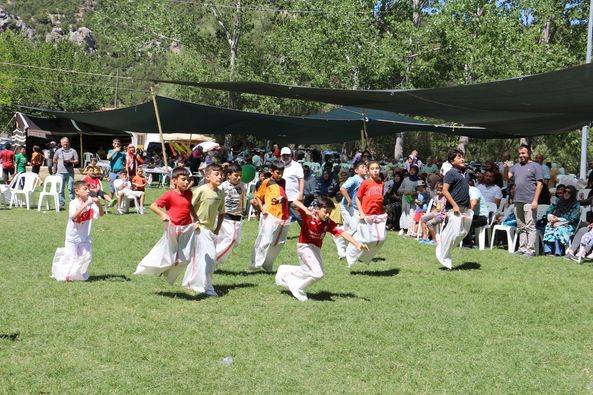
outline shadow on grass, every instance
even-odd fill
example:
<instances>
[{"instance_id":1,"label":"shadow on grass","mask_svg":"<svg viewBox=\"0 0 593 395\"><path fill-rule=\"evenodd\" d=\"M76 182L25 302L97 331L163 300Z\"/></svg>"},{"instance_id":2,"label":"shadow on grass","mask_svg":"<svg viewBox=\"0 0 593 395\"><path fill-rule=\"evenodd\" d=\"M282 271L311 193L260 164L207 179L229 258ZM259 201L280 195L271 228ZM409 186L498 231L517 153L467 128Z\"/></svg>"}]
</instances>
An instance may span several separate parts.
<instances>
[{"instance_id":1,"label":"shadow on grass","mask_svg":"<svg viewBox=\"0 0 593 395\"><path fill-rule=\"evenodd\" d=\"M295 235L293 236L288 236L287 239L288 240L298 239L300 237L299 235Z\"/></svg>"},{"instance_id":2,"label":"shadow on grass","mask_svg":"<svg viewBox=\"0 0 593 395\"><path fill-rule=\"evenodd\" d=\"M262 275L275 275L275 272L257 271L237 271L239 272L224 270L216 270L215 273L217 275L226 275L241 276Z\"/></svg>"},{"instance_id":3,"label":"shadow on grass","mask_svg":"<svg viewBox=\"0 0 593 395\"><path fill-rule=\"evenodd\" d=\"M157 295L167 297L174 299L181 299L191 301L199 301L208 298L208 295L202 294L193 295L189 293L191 291L185 292L161 291L154 293ZM219 297L226 295L230 291L234 289L255 287L257 285L250 283L243 283L239 284L218 285L214 287Z\"/></svg>"},{"instance_id":4,"label":"shadow on grass","mask_svg":"<svg viewBox=\"0 0 593 395\"><path fill-rule=\"evenodd\" d=\"M395 276L401 271L398 269L387 269L389 270L377 271L373 271L369 270L363 271L354 271L350 272L350 275L362 275L369 276L384 277L388 277Z\"/></svg>"},{"instance_id":5,"label":"shadow on grass","mask_svg":"<svg viewBox=\"0 0 593 395\"><path fill-rule=\"evenodd\" d=\"M481 269L481 265L479 263L475 262L464 262L464 263L458 266L452 268L451 271L476 270L480 270ZM441 266L440 270L444 270L447 271L449 270Z\"/></svg>"},{"instance_id":6,"label":"shadow on grass","mask_svg":"<svg viewBox=\"0 0 593 395\"><path fill-rule=\"evenodd\" d=\"M17 341L20 335L20 333L16 332L12 333L0 333L0 340L8 340L13 342Z\"/></svg>"},{"instance_id":7,"label":"shadow on grass","mask_svg":"<svg viewBox=\"0 0 593 395\"><path fill-rule=\"evenodd\" d=\"M386 261L386 259L382 257L375 257L371 259L372 262L385 261Z\"/></svg>"},{"instance_id":8,"label":"shadow on grass","mask_svg":"<svg viewBox=\"0 0 593 395\"><path fill-rule=\"evenodd\" d=\"M90 282L101 281L122 282L126 282L130 281L130 278L124 275L112 274L106 274L104 275L91 275L87 281Z\"/></svg>"},{"instance_id":9,"label":"shadow on grass","mask_svg":"<svg viewBox=\"0 0 593 395\"><path fill-rule=\"evenodd\" d=\"M327 291L322 291L315 293L307 293L307 297L311 300L329 302L335 302L337 298L353 298L362 300L366 301L370 301L369 299L362 297L357 296L356 294L350 293L335 293ZM287 295L293 297L289 291L284 290L282 293Z\"/></svg>"}]
</instances>

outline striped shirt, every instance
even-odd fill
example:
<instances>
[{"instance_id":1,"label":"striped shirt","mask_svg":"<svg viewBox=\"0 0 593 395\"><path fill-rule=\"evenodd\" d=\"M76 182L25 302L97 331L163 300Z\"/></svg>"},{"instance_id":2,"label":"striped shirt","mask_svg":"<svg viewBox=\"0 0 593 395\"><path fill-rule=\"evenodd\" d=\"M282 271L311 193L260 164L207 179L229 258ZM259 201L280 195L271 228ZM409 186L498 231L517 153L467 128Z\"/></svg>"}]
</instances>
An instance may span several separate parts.
<instances>
[{"instance_id":1,"label":"striped shirt","mask_svg":"<svg viewBox=\"0 0 593 395\"><path fill-rule=\"evenodd\" d=\"M224 181L218 188L225 194L225 213L230 215L241 216L243 215L244 200L244 196L245 186L242 182L236 185L234 185L228 181Z\"/></svg>"}]
</instances>

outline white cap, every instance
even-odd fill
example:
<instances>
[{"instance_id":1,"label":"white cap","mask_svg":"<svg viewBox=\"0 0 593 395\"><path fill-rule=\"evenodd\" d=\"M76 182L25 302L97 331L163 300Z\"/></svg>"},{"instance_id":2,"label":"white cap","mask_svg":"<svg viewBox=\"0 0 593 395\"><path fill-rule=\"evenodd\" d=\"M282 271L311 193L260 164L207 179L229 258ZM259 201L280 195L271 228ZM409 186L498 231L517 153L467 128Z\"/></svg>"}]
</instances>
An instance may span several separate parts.
<instances>
[{"instance_id":1,"label":"white cap","mask_svg":"<svg viewBox=\"0 0 593 395\"><path fill-rule=\"evenodd\" d=\"M281 150L281 155L291 155L292 153L291 149L288 147L283 147Z\"/></svg>"}]
</instances>

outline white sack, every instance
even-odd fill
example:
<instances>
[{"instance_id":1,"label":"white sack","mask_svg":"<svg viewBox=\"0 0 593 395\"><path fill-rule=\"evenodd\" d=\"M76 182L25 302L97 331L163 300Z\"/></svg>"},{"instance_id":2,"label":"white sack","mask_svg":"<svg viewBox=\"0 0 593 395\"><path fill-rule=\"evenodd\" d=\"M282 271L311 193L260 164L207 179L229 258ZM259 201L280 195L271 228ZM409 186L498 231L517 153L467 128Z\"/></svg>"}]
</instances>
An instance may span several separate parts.
<instances>
[{"instance_id":1,"label":"white sack","mask_svg":"<svg viewBox=\"0 0 593 395\"><path fill-rule=\"evenodd\" d=\"M260 219L258 236L255 242L254 249L252 255L250 268L254 270L261 269L268 271L272 271L274 262L281 250L286 240L290 223L288 220L281 220L269 214L265 216L262 215Z\"/></svg>"},{"instance_id":2,"label":"white sack","mask_svg":"<svg viewBox=\"0 0 593 395\"><path fill-rule=\"evenodd\" d=\"M359 221L358 211L352 207L348 207L340 204L340 208L342 216L342 220L343 224L341 230L350 234L351 235L355 235ZM339 236L333 236L333 239L336 245L337 249L338 256L340 259L346 257L346 251L348 243L343 237Z\"/></svg>"},{"instance_id":3,"label":"white sack","mask_svg":"<svg viewBox=\"0 0 593 395\"><path fill-rule=\"evenodd\" d=\"M351 266L358 261L369 263L371 260L381 248L386 238L386 225L387 215L385 214L379 215L367 216L359 222L356 233L354 237L359 243L365 243L368 247L370 251L359 250L355 248L353 244L349 244L346 251L346 256L349 266Z\"/></svg>"},{"instance_id":4,"label":"white sack","mask_svg":"<svg viewBox=\"0 0 593 395\"><path fill-rule=\"evenodd\" d=\"M216 265L223 263L230 255L233 249L237 247L240 242L242 233L242 221L236 221L228 219L224 219L216 240Z\"/></svg>"},{"instance_id":5,"label":"white sack","mask_svg":"<svg viewBox=\"0 0 593 395\"><path fill-rule=\"evenodd\" d=\"M73 281L86 281L89 277L88 268L92 259L92 252L90 242L77 243L79 244L66 243L65 248L58 248L54 256L52 264L52 277L58 281L64 281L68 282Z\"/></svg>"},{"instance_id":6,"label":"white sack","mask_svg":"<svg viewBox=\"0 0 593 395\"><path fill-rule=\"evenodd\" d=\"M193 259L187 267L182 283L183 287L190 289L197 292L202 293L209 291L214 292L212 284L212 275L215 268L216 246L216 236L209 229L201 228L195 235L196 253Z\"/></svg>"},{"instance_id":7,"label":"white sack","mask_svg":"<svg viewBox=\"0 0 593 395\"><path fill-rule=\"evenodd\" d=\"M194 224L184 225L174 225L167 222L165 226L165 230L162 236L151 250L138 265L134 274L158 276L164 274L170 284L173 284L179 275L192 260L195 259L196 247L196 232Z\"/></svg>"}]
</instances>

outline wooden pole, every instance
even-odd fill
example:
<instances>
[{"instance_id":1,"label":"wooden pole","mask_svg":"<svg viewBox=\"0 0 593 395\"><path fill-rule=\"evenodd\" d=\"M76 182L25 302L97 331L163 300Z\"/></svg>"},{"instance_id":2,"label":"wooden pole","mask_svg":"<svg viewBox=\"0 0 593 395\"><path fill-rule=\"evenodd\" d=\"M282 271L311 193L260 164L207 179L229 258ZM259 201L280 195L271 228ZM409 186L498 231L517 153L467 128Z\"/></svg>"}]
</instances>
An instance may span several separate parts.
<instances>
[{"instance_id":1,"label":"wooden pole","mask_svg":"<svg viewBox=\"0 0 593 395\"><path fill-rule=\"evenodd\" d=\"M82 132L79 132L80 142L80 168L83 168L84 165L83 160L84 156L83 155L83 141Z\"/></svg>"},{"instance_id":2,"label":"wooden pole","mask_svg":"<svg viewBox=\"0 0 593 395\"><path fill-rule=\"evenodd\" d=\"M158 107L156 100L156 96L153 85L150 89L151 90L151 94L155 112L155 115L159 132L162 150L163 160L165 166L168 167L168 164L166 152L164 140L162 129L159 112Z\"/></svg>"}]
</instances>

